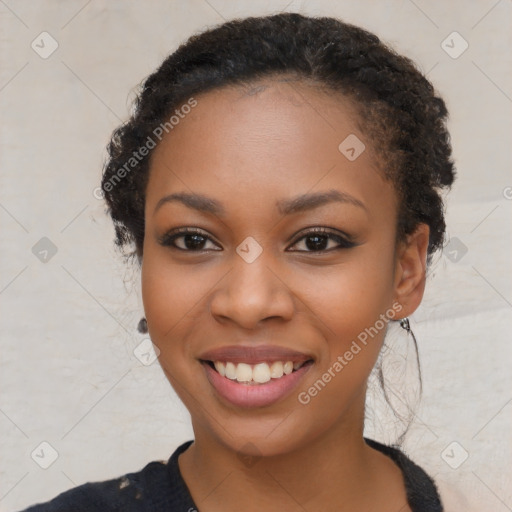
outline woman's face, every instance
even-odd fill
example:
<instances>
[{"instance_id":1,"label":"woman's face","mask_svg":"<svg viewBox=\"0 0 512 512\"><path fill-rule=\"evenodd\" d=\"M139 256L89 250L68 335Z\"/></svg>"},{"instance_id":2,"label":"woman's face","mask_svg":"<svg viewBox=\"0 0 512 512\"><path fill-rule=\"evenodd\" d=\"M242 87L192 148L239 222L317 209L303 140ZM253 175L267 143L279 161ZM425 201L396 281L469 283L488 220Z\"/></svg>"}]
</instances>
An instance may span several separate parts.
<instances>
[{"instance_id":1,"label":"woman's face","mask_svg":"<svg viewBox=\"0 0 512 512\"><path fill-rule=\"evenodd\" d=\"M290 452L325 435L362 431L366 381L381 347L388 319L404 317L416 308L424 288L420 285L412 299L405 294L414 284L405 285L414 265L414 254L395 246L397 201L393 185L383 178L370 143L358 129L354 110L349 101L334 95L329 96L308 85L267 80L248 92L240 87L219 89L196 97L197 105L172 128L153 153L146 197L142 276L143 302L152 341L160 351L159 361L169 380L191 414L196 439L216 441L237 450L267 455ZM176 234L186 228L198 230L199 234ZM291 363L301 367L289 374ZM319 227L324 233L310 232Z\"/></svg>"}]
</instances>

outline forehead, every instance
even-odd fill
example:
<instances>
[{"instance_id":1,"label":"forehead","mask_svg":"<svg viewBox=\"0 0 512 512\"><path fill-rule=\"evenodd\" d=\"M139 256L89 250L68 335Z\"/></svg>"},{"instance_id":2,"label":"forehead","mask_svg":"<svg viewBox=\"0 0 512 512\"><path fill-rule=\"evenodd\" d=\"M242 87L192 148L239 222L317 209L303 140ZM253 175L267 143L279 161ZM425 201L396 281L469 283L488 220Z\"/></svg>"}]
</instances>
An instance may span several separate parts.
<instances>
[{"instance_id":1,"label":"forehead","mask_svg":"<svg viewBox=\"0 0 512 512\"><path fill-rule=\"evenodd\" d=\"M197 105L169 130L155 150L152 158L146 201L148 207L154 206L164 192L192 191L222 198L229 202L237 201L264 208L263 198L273 198L268 207L273 207L276 198L297 195L314 190L337 189L355 196L366 202L378 202L388 209L395 204L394 189L380 170L380 162L374 153L372 144L360 130L356 108L350 100L338 93L327 93L314 85L292 80L267 79L245 86L231 86L218 89L196 96Z\"/></svg>"}]
</instances>

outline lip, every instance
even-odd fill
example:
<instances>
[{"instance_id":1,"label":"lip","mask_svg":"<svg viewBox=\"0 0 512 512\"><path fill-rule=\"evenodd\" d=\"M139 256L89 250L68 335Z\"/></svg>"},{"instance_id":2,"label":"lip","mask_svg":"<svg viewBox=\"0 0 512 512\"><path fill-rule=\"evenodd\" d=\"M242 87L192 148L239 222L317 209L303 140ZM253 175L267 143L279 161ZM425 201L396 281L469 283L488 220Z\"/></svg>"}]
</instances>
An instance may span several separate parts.
<instances>
[{"instance_id":1,"label":"lip","mask_svg":"<svg viewBox=\"0 0 512 512\"><path fill-rule=\"evenodd\" d=\"M314 364L307 364L287 375L283 375L280 379L272 379L268 382L263 384L251 385L240 383L222 376L206 362L201 362L207 378L213 388L220 397L231 404L241 408L250 408L265 407L273 404L287 397L299 383Z\"/></svg>"},{"instance_id":2,"label":"lip","mask_svg":"<svg viewBox=\"0 0 512 512\"><path fill-rule=\"evenodd\" d=\"M297 362L304 362L310 359L315 359L310 355L306 354L283 347L271 345L248 346L238 345L230 345L210 350L201 354L198 358L202 361L217 361L239 363L245 363L253 365L262 362L288 361Z\"/></svg>"}]
</instances>

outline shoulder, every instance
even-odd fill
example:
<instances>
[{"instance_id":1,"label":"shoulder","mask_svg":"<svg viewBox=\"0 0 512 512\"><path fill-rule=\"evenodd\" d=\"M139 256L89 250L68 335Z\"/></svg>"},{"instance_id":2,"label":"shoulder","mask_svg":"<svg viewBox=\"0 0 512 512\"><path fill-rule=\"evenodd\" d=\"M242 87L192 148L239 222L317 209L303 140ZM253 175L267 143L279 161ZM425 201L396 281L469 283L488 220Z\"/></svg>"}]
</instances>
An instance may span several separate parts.
<instances>
[{"instance_id":1,"label":"shoulder","mask_svg":"<svg viewBox=\"0 0 512 512\"><path fill-rule=\"evenodd\" d=\"M162 495L172 491L167 473L167 461L154 461L149 463L141 471L129 473L110 480L86 483L61 493L50 501L34 505L21 512L133 512L156 510L152 504Z\"/></svg>"}]
</instances>

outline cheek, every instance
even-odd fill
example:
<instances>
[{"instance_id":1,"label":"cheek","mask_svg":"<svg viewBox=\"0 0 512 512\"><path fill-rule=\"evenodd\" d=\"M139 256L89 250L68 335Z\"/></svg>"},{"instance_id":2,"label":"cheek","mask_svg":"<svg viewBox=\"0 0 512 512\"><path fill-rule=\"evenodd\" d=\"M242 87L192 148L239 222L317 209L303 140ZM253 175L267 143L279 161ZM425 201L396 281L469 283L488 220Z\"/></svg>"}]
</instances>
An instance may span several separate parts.
<instances>
[{"instance_id":1,"label":"cheek","mask_svg":"<svg viewBox=\"0 0 512 512\"><path fill-rule=\"evenodd\" d=\"M362 248L352 257L341 265L334 266L318 280L318 274L308 278L303 292L305 299L313 310L320 314L322 319L331 331L329 338L338 339L344 344L350 336L356 336L362 330L373 325L378 318L390 307L393 295L393 253L392 248L381 247L381 251L371 248Z\"/></svg>"},{"instance_id":2,"label":"cheek","mask_svg":"<svg viewBox=\"0 0 512 512\"><path fill-rule=\"evenodd\" d=\"M314 416L320 424L327 426L346 415L352 404L359 400L363 403L367 379L376 361L389 323L380 316L391 312L391 278L389 270L390 260L388 265L367 267L365 258L361 258L345 272L338 270L330 278L323 281L324 285L322 290L311 288L308 295L309 305L315 304L315 311L320 318L325 341L318 363L318 369L304 384L298 392L298 400L304 407L304 411ZM312 434L316 427L311 423Z\"/></svg>"},{"instance_id":3,"label":"cheek","mask_svg":"<svg viewBox=\"0 0 512 512\"><path fill-rule=\"evenodd\" d=\"M196 280L189 269L184 270L170 264L169 259L165 257L165 250L154 246L148 246L145 250L141 271L142 285L142 298L145 312L152 339L163 354L172 346L176 351L177 347L176 340L183 336L183 329L191 320L200 304L196 304L199 298L200 292L204 288L200 281Z\"/></svg>"},{"instance_id":4,"label":"cheek","mask_svg":"<svg viewBox=\"0 0 512 512\"><path fill-rule=\"evenodd\" d=\"M190 271L185 272L169 262L161 248L157 247L146 247L141 270L142 286L142 297L151 339L154 344L160 351L158 359L160 365L167 378L175 391L189 410L194 409L196 400L190 400L190 396L196 394L196 383L199 366L190 365L191 358L190 349L192 344L188 342L190 333L194 331L193 326L201 322L196 315L201 307L200 292L204 293L205 289L200 280L195 279L190 275Z\"/></svg>"},{"instance_id":5,"label":"cheek","mask_svg":"<svg viewBox=\"0 0 512 512\"><path fill-rule=\"evenodd\" d=\"M324 349L321 353L320 366L323 372L332 372L325 379L338 383L329 386L334 393L343 393L353 392L368 376L378 356L389 322L386 317L393 318L395 313L392 309L393 295L393 247L383 244L378 250L369 246L360 248L355 257L342 266L333 267L332 272L323 277L321 286L313 279L308 283L305 295L309 306L320 318L325 340ZM324 399L328 400L329 393L324 393Z\"/></svg>"}]
</instances>

